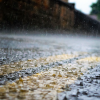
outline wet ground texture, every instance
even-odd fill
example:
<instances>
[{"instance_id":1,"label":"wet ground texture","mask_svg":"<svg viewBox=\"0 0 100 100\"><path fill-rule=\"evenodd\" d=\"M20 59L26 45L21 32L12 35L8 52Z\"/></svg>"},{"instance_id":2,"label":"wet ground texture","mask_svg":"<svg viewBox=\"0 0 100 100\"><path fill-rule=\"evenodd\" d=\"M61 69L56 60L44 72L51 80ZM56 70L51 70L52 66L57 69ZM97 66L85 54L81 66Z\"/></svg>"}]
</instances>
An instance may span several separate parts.
<instances>
[{"instance_id":1,"label":"wet ground texture","mask_svg":"<svg viewBox=\"0 0 100 100\"><path fill-rule=\"evenodd\" d=\"M11 100L15 100L13 99L20 100L73 100L94 100L92 99L100 100L100 46L100 42L99 38L87 37L70 36L66 35L45 35L40 35L0 35L0 99Z\"/></svg>"}]
</instances>

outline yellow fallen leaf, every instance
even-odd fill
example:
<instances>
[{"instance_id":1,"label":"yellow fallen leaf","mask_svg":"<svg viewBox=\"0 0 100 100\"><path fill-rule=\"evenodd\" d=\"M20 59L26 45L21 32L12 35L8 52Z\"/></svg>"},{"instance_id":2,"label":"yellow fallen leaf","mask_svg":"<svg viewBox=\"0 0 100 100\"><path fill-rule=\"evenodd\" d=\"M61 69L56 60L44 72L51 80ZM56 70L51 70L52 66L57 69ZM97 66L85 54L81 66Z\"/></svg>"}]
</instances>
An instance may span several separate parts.
<instances>
[{"instance_id":1,"label":"yellow fallen leaf","mask_svg":"<svg viewBox=\"0 0 100 100\"><path fill-rule=\"evenodd\" d=\"M55 85L57 83L55 82L51 82L49 83Z\"/></svg>"},{"instance_id":2,"label":"yellow fallen leaf","mask_svg":"<svg viewBox=\"0 0 100 100\"><path fill-rule=\"evenodd\" d=\"M14 82L8 85L12 86L10 87L15 87L17 84Z\"/></svg>"},{"instance_id":3,"label":"yellow fallen leaf","mask_svg":"<svg viewBox=\"0 0 100 100\"><path fill-rule=\"evenodd\" d=\"M5 93L6 92L6 88L4 87L0 87L0 93Z\"/></svg>"},{"instance_id":4,"label":"yellow fallen leaf","mask_svg":"<svg viewBox=\"0 0 100 100\"><path fill-rule=\"evenodd\" d=\"M26 88L22 88L21 87L20 92L27 92L30 91Z\"/></svg>"},{"instance_id":5,"label":"yellow fallen leaf","mask_svg":"<svg viewBox=\"0 0 100 100\"><path fill-rule=\"evenodd\" d=\"M48 84L46 84L46 88L54 88L54 87Z\"/></svg>"},{"instance_id":6,"label":"yellow fallen leaf","mask_svg":"<svg viewBox=\"0 0 100 100\"><path fill-rule=\"evenodd\" d=\"M81 73L79 74L83 75L85 74Z\"/></svg>"},{"instance_id":7,"label":"yellow fallen leaf","mask_svg":"<svg viewBox=\"0 0 100 100\"><path fill-rule=\"evenodd\" d=\"M17 92L17 88L12 88L14 87L10 88L9 87L9 92Z\"/></svg>"},{"instance_id":8,"label":"yellow fallen leaf","mask_svg":"<svg viewBox=\"0 0 100 100\"><path fill-rule=\"evenodd\" d=\"M23 84L23 80L20 76L19 81L20 82L22 82Z\"/></svg>"},{"instance_id":9,"label":"yellow fallen leaf","mask_svg":"<svg viewBox=\"0 0 100 100\"><path fill-rule=\"evenodd\" d=\"M76 72L74 72L73 75L78 75L78 73Z\"/></svg>"},{"instance_id":10,"label":"yellow fallen leaf","mask_svg":"<svg viewBox=\"0 0 100 100\"><path fill-rule=\"evenodd\" d=\"M86 62L84 61L93 62L100 62L100 57L88 57L83 59L77 60L79 61Z\"/></svg>"},{"instance_id":11,"label":"yellow fallen leaf","mask_svg":"<svg viewBox=\"0 0 100 100\"><path fill-rule=\"evenodd\" d=\"M65 90L59 89L55 90L58 92L56 93L60 93L64 91Z\"/></svg>"},{"instance_id":12,"label":"yellow fallen leaf","mask_svg":"<svg viewBox=\"0 0 100 100\"><path fill-rule=\"evenodd\" d=\"M22 84L23 82L23 80L20 76L19 80L16 81L17 84Z\"/></svg>"},{"instance_id":13,"label":"yellow fallen leaf","mask_svg":"<svg viewBox=\"0 0 100 100\"><path fill-rule=\"evenodd\" d=\"M61 73L60 75L59 73L58 77L62 77Z\"/></svg>"},{"instance_id":14,"label":"yellow fallen leaf","mask_svg":"<svg viewBox=\"0 0 100 100\"><path fill-rule=\"evenodd\" d=\"M51 76L55 77L57 75L54 74Z\"/></svg>"},{"instance_id":15,"label":"yellow fallen leaf","mask_svg":"<svg viewBox=\"0 0 100 100\"><path fill-rule=\"evenodd\" d=\"M33 75L33 76L37 77L42 74L38 73L36 74Z\"/></svg>"}]
</instances>

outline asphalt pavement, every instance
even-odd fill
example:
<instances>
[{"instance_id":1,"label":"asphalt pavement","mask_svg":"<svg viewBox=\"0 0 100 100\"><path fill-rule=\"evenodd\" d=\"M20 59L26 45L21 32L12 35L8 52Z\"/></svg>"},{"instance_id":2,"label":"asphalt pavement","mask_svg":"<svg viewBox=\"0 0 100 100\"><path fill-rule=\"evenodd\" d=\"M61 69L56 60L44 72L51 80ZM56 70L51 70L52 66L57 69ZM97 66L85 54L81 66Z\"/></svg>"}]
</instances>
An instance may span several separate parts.
<instances>
[{"instance_id":1,"label":"asphalt pavement","mask_svg":"<svg viewBox=\"0 0 100 100\"><path fill-rule=\"evenodd\" d=\"M84 36L66 35L57 34L53 35L47 34L40 34L36 35L28 34L13 34L11 35L4 34L0 35L0 99L11 100L15 100L13 99L20 100L73 100L94 100L92 99L100 100L100 41L99 37Z\"/></svg>"}]
</instances>

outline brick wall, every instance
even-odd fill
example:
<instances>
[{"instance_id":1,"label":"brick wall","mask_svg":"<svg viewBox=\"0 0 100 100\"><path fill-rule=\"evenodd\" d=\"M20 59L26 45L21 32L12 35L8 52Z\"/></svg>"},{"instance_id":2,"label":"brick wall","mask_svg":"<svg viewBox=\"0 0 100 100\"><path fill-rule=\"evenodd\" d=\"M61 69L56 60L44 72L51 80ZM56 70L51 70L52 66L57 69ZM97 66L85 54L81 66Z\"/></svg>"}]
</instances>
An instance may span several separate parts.
<instances>
[{"instance_id":1,"label":"brick wall","mask_svg":"<svg viewBox=\"0 0 100 100\"><path fill-rule=\"evenodd\" d=\"M67 3L68 3L68 0L61 0L63 1Z\"/></svg>"},{"instance_id":2,"label":"brick wall","mask_svg":"<svg viewBox=\"0 0 100 100\"><path fill-rule=\"evenodd\" d=\"M4 26L0 25L4 28L7 27L13 28L14 27L26 29L27 28L42 28L57 29L61 28L62 29L71 29L74 24L74 13L73 9L71 9L64 4L62 3L58 3L58 1L56 0L4 0L2 1L1 2L2 7L0 8L4 10L0 10L2 15L0 15L0 23L4 24L2 25ZM63 0L66 1L67 3L67 0Z\"/></svg>"},{"instance_id":3,"label":"brick wall","mask_svg":"<svg viewBox=\"0 0 100 100\"><path fill-rule=\"evenodd\" d=\"M92 32L90 33L95 35L97 34L100 34L100 22L92 18L87 15L86 15L83 13L79 11L75 10L75 21L74 30L82 32L83 31L87 33L88 33Z\"/></svg>"},{"instance_id":4,"label":"brick wall","mask_svg":"<svg viewBox=\"0 0 100 100\"><path fill-rule=\"evenodd\" d=\"M97 21L93 19L79 11L75 10L74 5L74 4L65 3L69 0L64 0L65 2L64 2L60 0L0 0L0 29L15 29L13 28L22 29L44 29L44 28L48 30L48 29L52 30L51 29L55 30L59 29L66 30L70 30L90 32L100 32L100 22Z\"/></svg>"}]
</instances>

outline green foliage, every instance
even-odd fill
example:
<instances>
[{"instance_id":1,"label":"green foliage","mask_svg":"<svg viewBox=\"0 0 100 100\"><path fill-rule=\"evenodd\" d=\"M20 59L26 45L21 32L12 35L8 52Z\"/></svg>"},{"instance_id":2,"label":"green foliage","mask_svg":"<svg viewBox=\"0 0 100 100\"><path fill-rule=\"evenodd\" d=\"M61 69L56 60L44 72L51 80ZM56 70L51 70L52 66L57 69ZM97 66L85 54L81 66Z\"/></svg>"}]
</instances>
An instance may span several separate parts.
<instances>
[{"instance_id":1,"label":"green foliage","mask_svg":"<svg viewBox=\"0 0 100 100\"><path fill-rule=\"evenodd\" d=\"M91 6L92 10L90 13L92 15L97 15L98 19L100 19L100 0L97 0L97 2L92 4Z\"/></svg>"}]
</instances>

